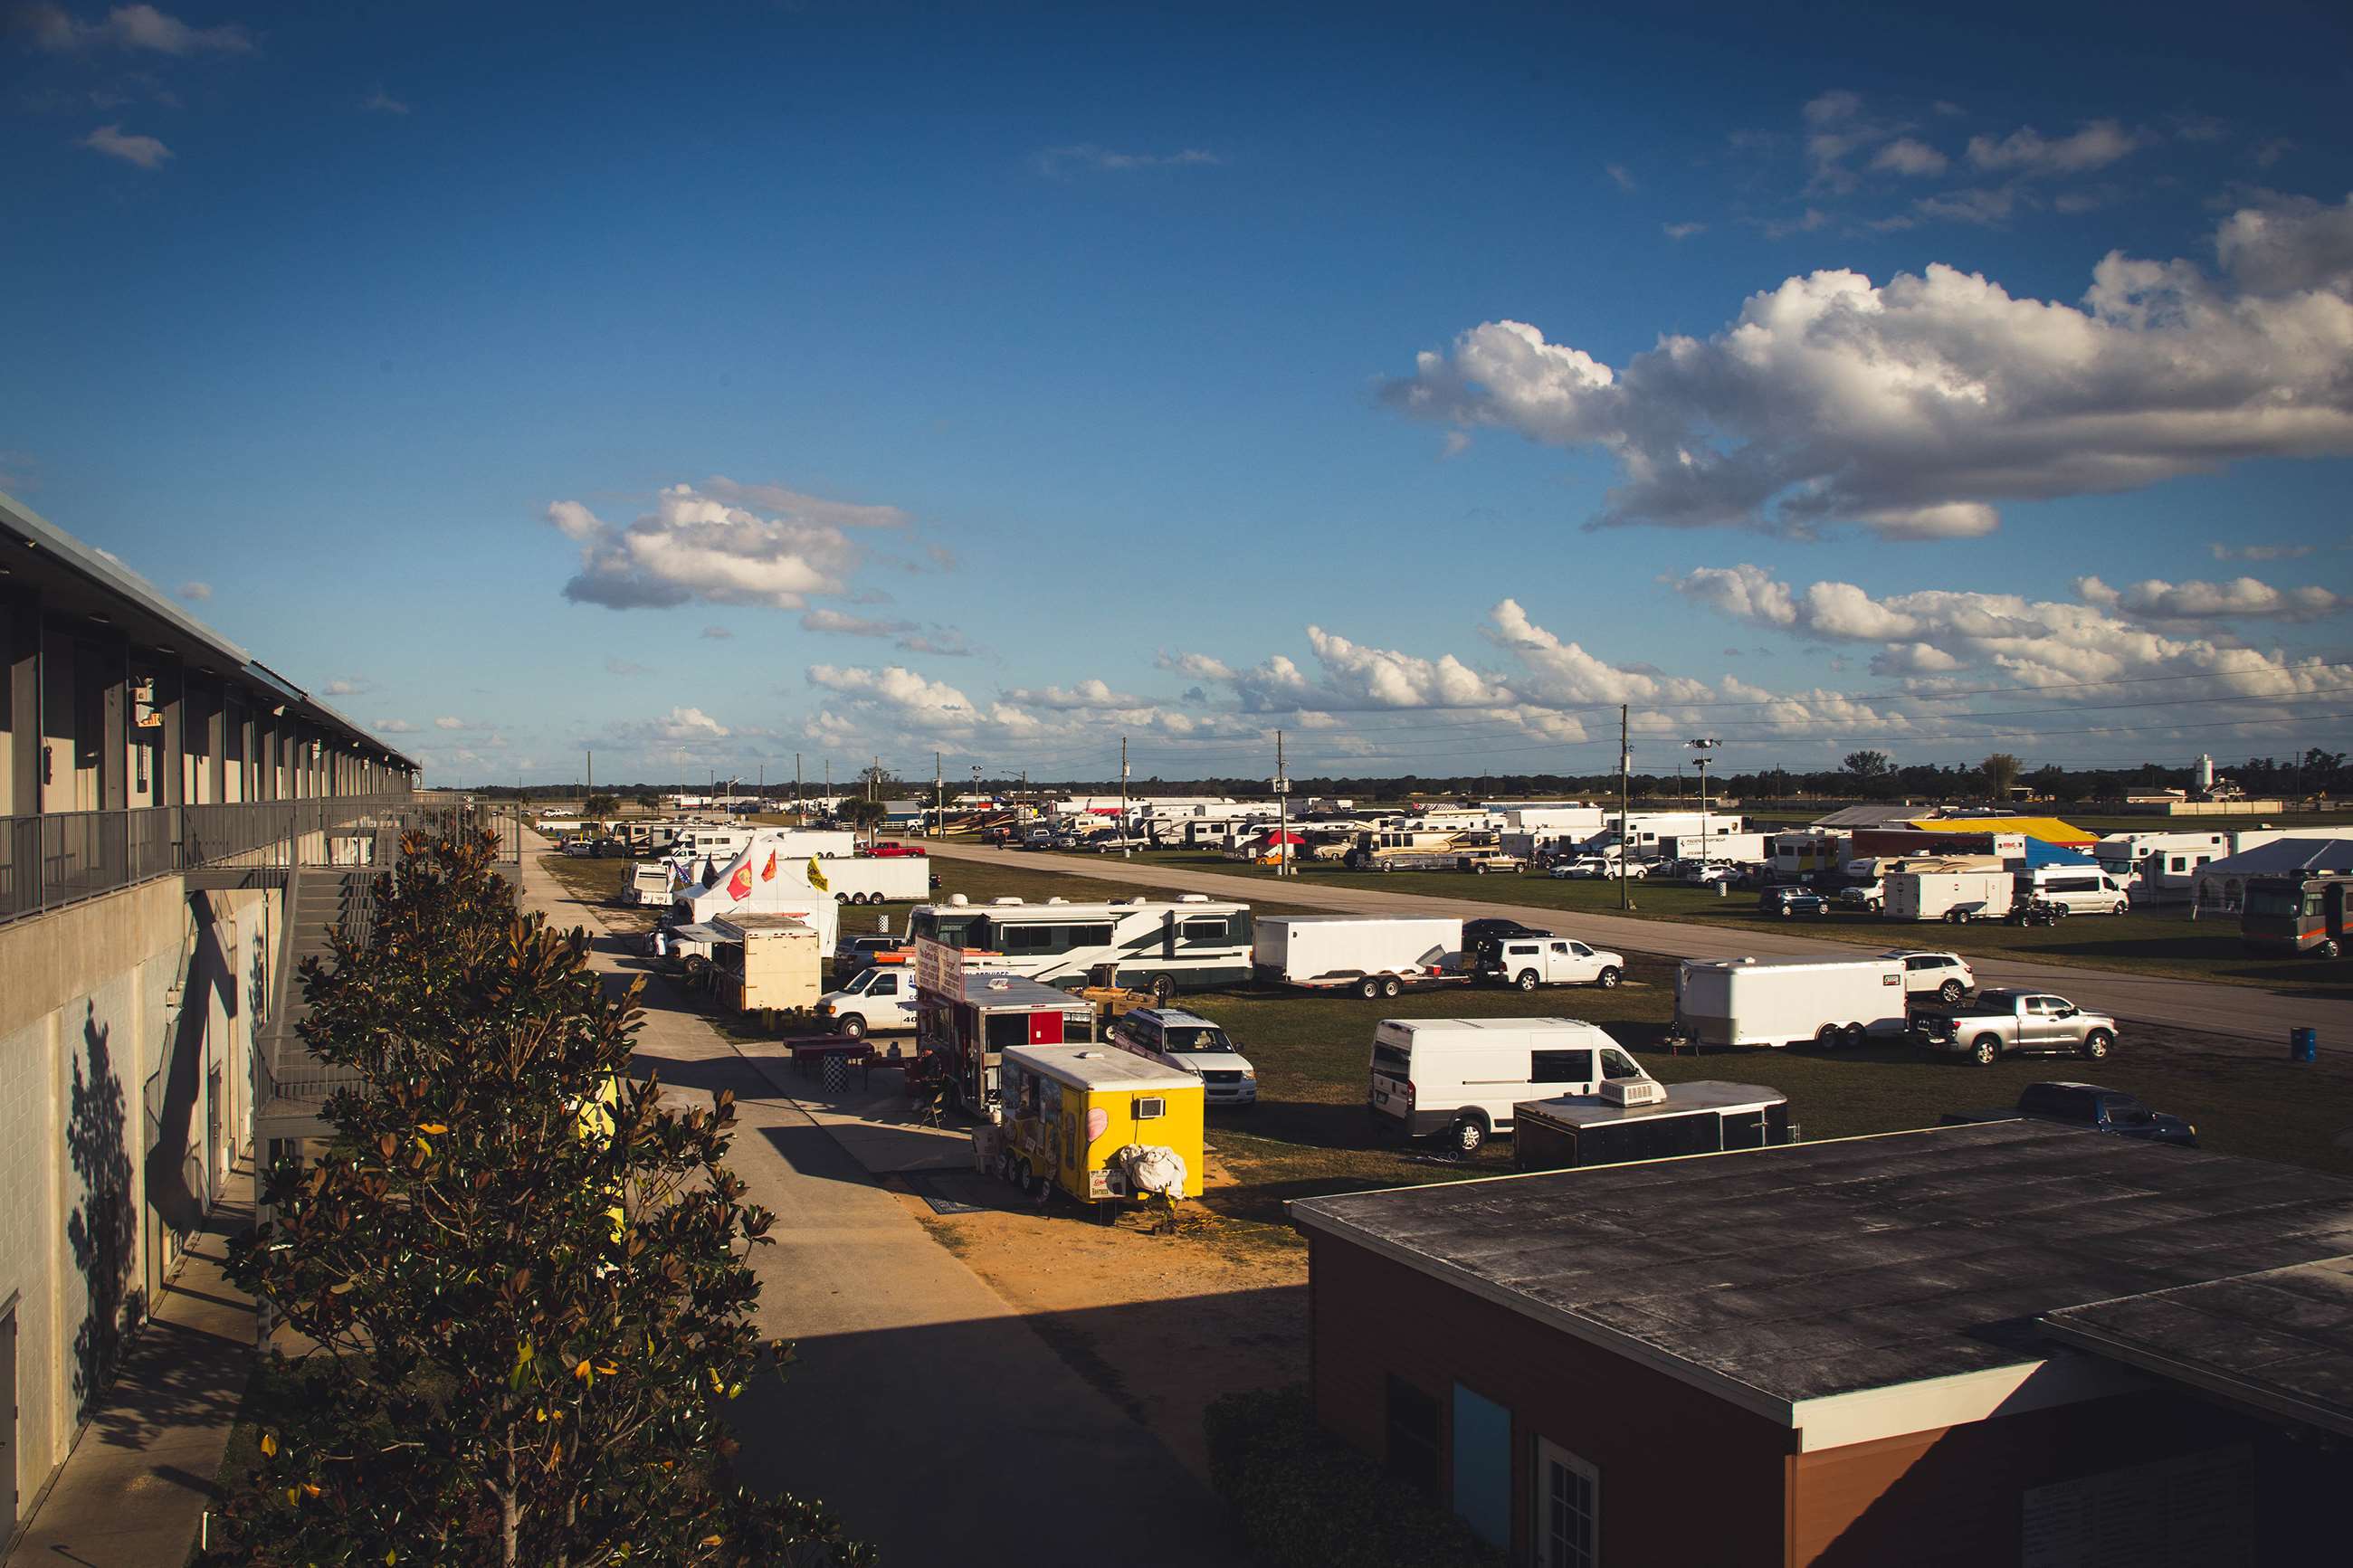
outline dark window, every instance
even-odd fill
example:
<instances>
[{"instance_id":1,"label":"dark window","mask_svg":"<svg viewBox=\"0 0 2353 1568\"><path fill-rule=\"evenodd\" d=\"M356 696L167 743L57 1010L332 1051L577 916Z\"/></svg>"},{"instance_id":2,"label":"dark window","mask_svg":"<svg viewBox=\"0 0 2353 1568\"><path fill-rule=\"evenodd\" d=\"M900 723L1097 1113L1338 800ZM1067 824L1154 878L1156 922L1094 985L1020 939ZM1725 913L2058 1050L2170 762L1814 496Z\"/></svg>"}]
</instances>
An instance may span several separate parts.
<instances>
[{"instance_id":1,"label":"dark window","mask_svg":"<svg viewBox=\"0 0 2353 1568\"><path fill-rule=\"evenodd\" d=\"M1400 1079L1409 1079L1410 1071L1410 1059L1408 1051L1394 1047L1377 1044L1373 1048L1372 1058L1375 1070Z\"/></svg>"},{"instance_id":2,"label":"dark window","mask_svg":"<svg viewBox=\"0 0 2353 1568\"><path fill-rule=\"evenodd\" d=\"M990 1015L986 1018L984 1027L984 1041L987 1050L997 1051L1028 1044L1029 1036L1028 1015L1016 1013Z\"/></svg>"},{"instance_id":3,"label":"dark window","mask_svg":"<svg viewBox=\"0 0 2353 1568\"><path fill-rule=\"evenodd\" d=\"M1532 1052L1530 1081L1537 1083L1581 1083L1593 1081L1594 1076L1593 1053L1589 1050L1538 1050Z\"/></svg>"},{"instance_id":4,"label":"dark window","mask_svg":"<svg viewBox=\"0 0 2353 1568\"><path fill-rule=\"evenodd\" d=\"M1188 945L1223 945L1230 940L1228 921L1221 918L1210 919L1196 918L1183 921L1179 927L1180 941Z\"/></svg>"},{"instance_id":5,"label":"dark window","mask_svg":"<svg viewBox=\"0 0 2353 1568\"><path fill-rule=\"evenodd\" d=\"M1056 929L1050 926L1007 925L1003 927L1000 940L1003 952L1008 954L1041 954L1060 951L1060 945L1056 940Z\"/></svg>"},{"instance_id":6,"label":"dark window","mask_svg":"<svg viewBox=\"0 0 2353 1568\"><path fill-rule=\"evenodd\" d=\"M1391 1373L1388 1378L1387 1423L1387 1466L1389 1475L1431 1495L1436 1493L1440 1474L1440 1405L1436 1398Z\"/></svg>"}]
</instances>

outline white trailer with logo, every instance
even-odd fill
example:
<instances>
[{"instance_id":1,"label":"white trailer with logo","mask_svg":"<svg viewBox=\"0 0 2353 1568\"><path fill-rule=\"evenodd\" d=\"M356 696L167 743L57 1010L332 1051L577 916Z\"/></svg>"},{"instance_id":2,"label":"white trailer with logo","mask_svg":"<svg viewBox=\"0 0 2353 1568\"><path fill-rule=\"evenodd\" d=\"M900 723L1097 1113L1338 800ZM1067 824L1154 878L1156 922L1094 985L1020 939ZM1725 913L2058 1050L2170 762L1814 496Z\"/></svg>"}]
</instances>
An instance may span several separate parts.
<instances>
[{"instance_id":1,"label":"white trailer with logo","mask_svg":"<svg viewBox=\"0 0 2353 1568\"><path fill-rule=\"evenodd\" d=\"M1683 961L1676 978L1674 1031L1703 1047L1779 1047L1810 1040L1829 1048L1861 1043L1871 1036L1901 1037L1908 1028L1905 964L1902 958L1825 956Z\"/></svg>"},{"instance_id":2,"label":"white trailer with logo","mask_svg":"<svg viewBox=\"0 0 2353 1568\"><path fill-rule=\"evenodd\" d=\"M1974 920L1998 920L2009 914L2013 904L2014 880L2008 870L1921 870L1891 871L1883 877L1884 897L1883 911L1885 918L1915 921L1939 921L1960 924Z\"/></svg>"},{"instance_id":3,"label":"white trailer with logo","mask_svg":"<svg viewBox=\"0 0 2353 1568\"><path fill-rule=\"evenodd\" d=\"M884 857L854 856L816 858L817 871L838 903L878 904L887 901L921 902L931 893L931 860L925 856ZM806 876L809 862L800 861L801 871Z\"/></svg>"}]
</instances>

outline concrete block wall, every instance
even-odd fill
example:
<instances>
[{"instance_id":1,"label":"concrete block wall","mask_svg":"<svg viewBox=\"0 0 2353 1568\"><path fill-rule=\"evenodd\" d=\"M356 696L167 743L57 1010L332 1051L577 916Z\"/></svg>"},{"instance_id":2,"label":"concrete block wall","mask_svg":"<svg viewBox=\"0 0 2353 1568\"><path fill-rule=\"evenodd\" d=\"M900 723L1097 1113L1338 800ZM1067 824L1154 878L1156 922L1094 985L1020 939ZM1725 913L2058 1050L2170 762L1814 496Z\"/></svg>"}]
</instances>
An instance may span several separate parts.
<instances>
[{"instance_id":1,"label":"concrete block wall","mask_svg":"<svg viewBox=\"0 0 2353 1568\"><path fill-rule=\"evenodd\" d=\"M249 1142L255 1000L265 996L281 897L272 890L188 896L176 881L163 880L0 928L0 1311L13 1298L17 1322L16 1499L24 1510L68 1453L130 1330L176 1261L174 1234L194 1229L215 1201L233 1154Z\"/></svg>"}]
</instances>

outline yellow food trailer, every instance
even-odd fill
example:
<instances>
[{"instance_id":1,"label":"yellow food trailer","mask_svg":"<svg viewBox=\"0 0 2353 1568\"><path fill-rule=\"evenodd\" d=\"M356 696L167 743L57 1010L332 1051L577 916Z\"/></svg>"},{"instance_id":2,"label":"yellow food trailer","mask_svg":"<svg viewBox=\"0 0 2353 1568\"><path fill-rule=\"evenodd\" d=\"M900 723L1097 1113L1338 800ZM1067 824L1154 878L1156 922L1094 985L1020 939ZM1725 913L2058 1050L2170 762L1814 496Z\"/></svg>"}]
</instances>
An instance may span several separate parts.
<instances>
[{"instance_id":1,"label":"yellow food trailer","mask_svg":"<svg viewBox=\"0 0 2353 1568\"><path fill-rule=\"evenodd\" d=\"M1141 1200L1164 1195L1173 1200L1199 1194L1204 1154L1204 1086L1201 1078L1104 1046L1028 1046L1007 1048L1000 1058L1001 1122L994 1136L996 1171L1037 1198L1056 1188L1082 1201Z\"/></svg>"}]
</instances>

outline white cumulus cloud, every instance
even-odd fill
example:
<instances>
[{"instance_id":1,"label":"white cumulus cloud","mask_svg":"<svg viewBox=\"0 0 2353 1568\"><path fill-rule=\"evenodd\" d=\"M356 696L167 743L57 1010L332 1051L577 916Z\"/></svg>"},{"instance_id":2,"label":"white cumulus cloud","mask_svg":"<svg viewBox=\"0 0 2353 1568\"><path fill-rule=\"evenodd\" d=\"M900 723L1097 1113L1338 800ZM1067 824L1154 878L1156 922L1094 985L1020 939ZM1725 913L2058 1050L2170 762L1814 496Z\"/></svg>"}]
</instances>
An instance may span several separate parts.
<instances>
[{"instance_id":1,"label":"white cumulus cloud","mask_svg":"<svg viewBox=\"0 0 2353 1568\"><path fill-rule=\"evenodd\" d=\"M736 487L723 479L718 486L761 501L757 510L681 482L657 495L654 509L627 525L607 522L578 500L557 500L546 508L546 521L581 546L580 569L563 589L567 599L620 609L677 605L697 601L802 610L812 596L843 594L865 551L849 531L857 526L888 526L898 519L895 510L834 502L765 487Z\"/></svg>"},{"instance_id":2,"label":"white cumulus cloud","mask_svg":"<svg viewBox=\"0 0 2353 1568\"><path fill-rule=\"evenodd\" d=\"M158 169L174 155L170 149L157 138L142 134L125 133L118 123L98 127L82 140L82 146L147 170Z\"/></svg>"},{"instance_id":3,"label":"white cumulus cloud","mask_svg":"<svg viewBox=\"0 0 2353 1568\"><path fill-rule=\"evenodd\" d=\"M1733 322L1707 339L1669 335L1620 370L1522 321L1492 321L1461 333L1449 352L1420 353L1414 373L1384 389L1393 406L1458 428L1492 426L1563 447L1598 447L1617 459L1620 479L1588 525L1743 526L1810 534L1826 523L1855 523L1891 538L1967 538L1994 529L2001 501L2126 490L2248 459L2353 453L2353 206L2276 201L2232 216L2217 238L2218 270L2108 254L2079 304L2014 297L1990 279L1939 265L1880 284L1847 269L1797 276L1748 299Z\"/></svg>"},{"instance_id":4,"label":"white cumulus cloud","mask_svg":"<svg viewBox=\"0 0 2353 1568\"><path fill-rule=\"evenodd\" d=\"M17 29L27 35L37 47L59 53L107 48L146 51L178 56L207 53L239 54L252 51L251 35L244 27L231 24L195 28L146 3L111 8L99 22L83 21L58 4L37 3L19 6L14 19Z\"/></svg>"}]
</instances>

